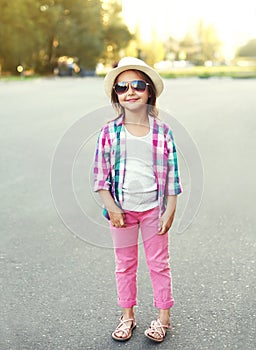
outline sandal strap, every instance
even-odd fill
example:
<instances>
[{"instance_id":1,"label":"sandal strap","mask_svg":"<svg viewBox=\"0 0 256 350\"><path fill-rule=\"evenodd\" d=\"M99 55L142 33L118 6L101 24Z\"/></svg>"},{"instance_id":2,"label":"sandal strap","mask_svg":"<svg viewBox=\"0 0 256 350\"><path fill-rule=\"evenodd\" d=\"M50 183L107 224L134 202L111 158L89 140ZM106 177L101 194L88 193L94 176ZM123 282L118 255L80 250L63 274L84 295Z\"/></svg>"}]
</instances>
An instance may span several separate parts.
<instances>
[{"instance_id":1,"label":"sandal strap","mask_svg":"<svg viewBox=\"0 0 256 350\"><path fill-rule=\"evenodd\" d=\"M129 333L131 329L132 329L135 322L135 319L134 318L130 319L123 320L123 316L121 316L120 321L120 322L116 328L114 332L114 333L119 332L124 332L127 337ZM132 322L132 325L131 326L127 326L126 322ZM119 329L123 326L125 326L125 328Z\"/></svg>"},{"instance_id":2,"label":"sandal strap","mask_svg":"<svg viewBox=\"0 0 256 350\"><path fill-rule=\"evenodd\" d=\"M158 317L157 319L152 321L150 326L149 331L152 333L156 333L160 335L158 336L164 337L166 333L165 329L171 329L171 325L170 324L166 325L163 325Z\"/></svg>"}]
</instances>

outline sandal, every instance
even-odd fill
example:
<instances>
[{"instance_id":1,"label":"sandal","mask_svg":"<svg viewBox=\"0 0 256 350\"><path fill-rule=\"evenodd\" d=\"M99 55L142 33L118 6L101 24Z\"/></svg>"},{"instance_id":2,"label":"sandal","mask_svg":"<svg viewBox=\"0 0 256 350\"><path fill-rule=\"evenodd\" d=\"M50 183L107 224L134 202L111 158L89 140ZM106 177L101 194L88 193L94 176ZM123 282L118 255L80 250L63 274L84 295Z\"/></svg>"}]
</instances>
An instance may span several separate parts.
<instances>
[{"instance_id":1,"label":"sandal","mask_svg":"<svg viewBox=\"0 0 256 350\"><path fill-rule=\"evenodd\" d=\"M131 319L123 320L123 316L121 316L119 325L117 327L113 333L112 332L112 337L114 340L121 341L126 341L130 339L131 338L133 329L136 327L136 323L135 319ZM124 337L120 337L115 334L119 332L124 332L122 333L126 336ZM133 321L132 322L131 326L127 326L126 323L131 321Z\"/></svg>"},{"instance_id":2,"label":"sandal","mask_svg":"<svg viewBox=\"0 0 256 350\"><path fill-rule=\"evenodd\" d=\"M167 329L171 329L171 327L170 323L167 325L163 325L158 317L156 320L152 321L150 327L144 332L145 336L149 338L151 340L159 343L163 341L165 336L166 336L167 330ZM156 337L155 338L154 333L158 335L158 337Z\"/></svg>"}]
</instances>

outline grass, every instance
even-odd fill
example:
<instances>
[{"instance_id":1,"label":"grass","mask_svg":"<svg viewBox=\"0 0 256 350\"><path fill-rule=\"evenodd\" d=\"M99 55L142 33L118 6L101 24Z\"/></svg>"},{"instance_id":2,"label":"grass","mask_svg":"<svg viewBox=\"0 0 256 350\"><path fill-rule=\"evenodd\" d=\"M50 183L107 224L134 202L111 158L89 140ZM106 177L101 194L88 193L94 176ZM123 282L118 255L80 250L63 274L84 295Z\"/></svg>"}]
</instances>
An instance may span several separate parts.
<instances>
[{"instance_id":1,"label":"grass","mask_svg":"<svg viewBox=\"0 0 256 350\"><path fill-rule=\"evenodd\" d=\"M184 68L175 68L168 72L160 72L161 76L165 78L195 77L204 78L219 77L242 78L256 78L256 66L245 67L233 66L216 66L211 67L199 66Z\"/></svg>"},{"instance_id":2,"label":"grass","mask_svg":"<svg viewBox=\"0 0 256 350\"><path fill-rule=\"evenodd\" d=\"M214 77L227 77L237 79L245 79L256 78L256 66L248 66L244 67L234 66L215 66L211 67L199 66L193 66L195 67L181 68L173 68L172 70L164 72L165 71L161 71L160 74L163 78L182 78L197 77L203 79ZM15 75L5 75L0 76L0 81L17 81L21 80L21 81L38 78L40 75L19 76ZM104 77L104 73L98 76Z\"/></svg>"}]
</instances>

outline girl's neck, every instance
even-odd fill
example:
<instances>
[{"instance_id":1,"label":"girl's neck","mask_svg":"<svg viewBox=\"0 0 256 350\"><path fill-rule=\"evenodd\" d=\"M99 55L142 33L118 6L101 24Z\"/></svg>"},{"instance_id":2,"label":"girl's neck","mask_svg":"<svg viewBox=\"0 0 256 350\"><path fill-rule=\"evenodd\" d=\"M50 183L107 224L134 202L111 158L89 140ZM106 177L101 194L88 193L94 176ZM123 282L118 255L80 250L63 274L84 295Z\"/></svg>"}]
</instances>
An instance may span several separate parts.
<instances>
[{"instance_id":1,"label":"girl's neck","mask_svg":"<svg viewBox=\"0 0 256 350\"><path fill-rule=\"evenodd\" d=\"M139 137L144 136L148 134L150 129L149 124L148 114L142 113L143 114L133 113L125 113L125 119L124 117L125 126L128 131L135 136Z\"/></svg>"},{"instance_id":2,"label":"girl's neck","mask_svg":"<svg viewBox=\"0 0 256 350\"><path fill-rule=\"evenodd\" d=\"M126 111L125 114L125 123L129 123L141 125L147 125L148 123L148 115L147 111L141 111L141 113L135 112L137 113L134 113L130 111Z\"/></svg>"}]
</instances>

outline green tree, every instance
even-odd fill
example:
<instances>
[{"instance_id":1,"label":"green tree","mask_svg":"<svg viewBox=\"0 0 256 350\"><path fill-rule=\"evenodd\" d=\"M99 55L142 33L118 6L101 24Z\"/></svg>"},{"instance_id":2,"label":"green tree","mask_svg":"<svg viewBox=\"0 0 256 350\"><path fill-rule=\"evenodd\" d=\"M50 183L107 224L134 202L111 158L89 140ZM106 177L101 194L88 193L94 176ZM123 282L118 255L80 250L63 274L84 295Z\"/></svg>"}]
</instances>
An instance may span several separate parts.
<instances>
[{"instance_id":1,"label":"green tree","mask_svg":"<svg viewBox=\"0 0 256 350\"><path fill-rule=\"evenodd\" d=\"M103 28L104 42L103 59L105 63L113 63L119 60L120 56L120 51L126 48L133 37L129 31L121 16L121 11L122 9L119 3L115 0L111 0L104 4L103 5Z\"/></svg>"},{"instance_id":2,"label":"green tree","mask_svg":"<svg viewBox=\"0 0 256 350\"><path fill-rule=\"evenodd\" d=\"M78 0L66 0L64 8L65 17L58 35L58 47L57 51L58 55L66 55L78 58L81 66L86 69L94 69L102 53L104 47L102 21L102 12L101 1L99 0L90 1Z\"/></svg>"},{"instance_id":3,"label":"green tree","mask_svg":"<svg viewBox=\"0 0 256 350\"><path fill-rule=\"evenodd\" d=\"M180 41L179 49L179 53L184 53L185 59L191 62L194 62L196 57L198 57L200 54L200 48L199 41L194 39L191 33L187 33L184 38Z\"/></svg>"},{"instance_id":4,"label":"green tree","mask_svg":"<svg viewBox=\"0 0 256 350\"><path fill-rule=\"evenodd\" d=\"M214 61L218 61L221 57L220 50L221 46L221 42L216 31L214 27L210 25L208 26L205 25L202 20L200 20L194 32L192 31L188 32L183 39L179 41L171 37L169 39L165 44L166 54L168 60L170 56L173 59L185 59L197 65L202 65L206 60Z\"/></svg>"},{"instance_id":5,"label":"green tree","mask_svg":"<svg viewBox=\"0 0 256 350\"><path fill-rule=\"evenodd\" d=\"M236 57L251 57L256 58L256 39L250 39L245 45L240 47L237 51L236 53Z\"/></svg>"},{"instance_id":6,"label":"green tree","mask_svg":"<svg viewBox=\"0 0 256 350\"><path fill-rule=\"evenodd\" d=\"M100 58L106 56L103 51L107 51L111 44L113 48L113 58L117 57L120 50L126 46L131 36L128 30L121 20L120 13L121 9L116 0L105 2L102 0L0 0L1 15L0 48L0 63L3 70L9 70L14 72L18 64L22 64L25 68L29 68L33 67L37 72L52 72L53 68L57 61L58 57L62 55L76 57L82 67L89 70L94 69Z\"/></svg>"},{"instance_id":7,"label":"green tree","mask_svg":"<svg viewBox=\"0 0 256 350\"><path fill-rule=\"evenodd\" d=\"M170 60L174 60L178 59L178 56L180 48L180 42L173 37L171 35L165 43L165 55L166 59Z\"/></svg>"},{"instance_id":8,"label":"green tree","mask_svg":"<svg viewBox=\"0 0 256 350\"><path fill-rule=\"evenodd\" d=\"M52 71L58 57L64 55L74 57L78 59L80 65L87 69L94 69L97 62L102 52L103 44L101 13L101 0L48 0L50 1L41 0L39 4L40 15L38 19L38 36L40 45L37 56L37 70L48 71Z\"/></svg>"},{"instance_id":9,"label":"green tree","mask_svg":"<svg viewBox=\"0 0 256 350\"><path fill-rule=\"evenodd\" d=\"M196 36L196 43L199 47L199 48L198 52L194 55L193 59L196 64L204 64L204 62L208 60L212 61L216 61L219 57L220 53L221 42L215 29L213 25L206 26L202 20L200 20L197 27Z\"/></svg>"},{"instance_id":10,"label":"green tree","mask_svg":"<svg viewBox=\"0 0 256 350\"><path fill-rule=\"evenodd\" d=\"M25 1L21 0L12 1L0 0L1 15L0 24L1 22L0 41L0 61L3 69L15 72L17 65L22 64L25 66L29 65L34 52L34 45L36 37L35 27L35 23L29 13L31 6L33 7L33 1L29 0Z\"/></svg>"},{"instance_id":11,"label":"green tree","mask_svg":"<svg viewBox=\"0 0 256 350\"><path fill-rule=\"evenodd\" d=\"M36 0L34 8L29 11L33 11L33 18L36 25L36 29L35 52L32 60L32 64L37 72L45 73L46 72L51 72L55 64L56 64L57 56L58 39L65 19L65 10L63 7L63 1L59 0Z\"/></svg>"}]
</instances>

